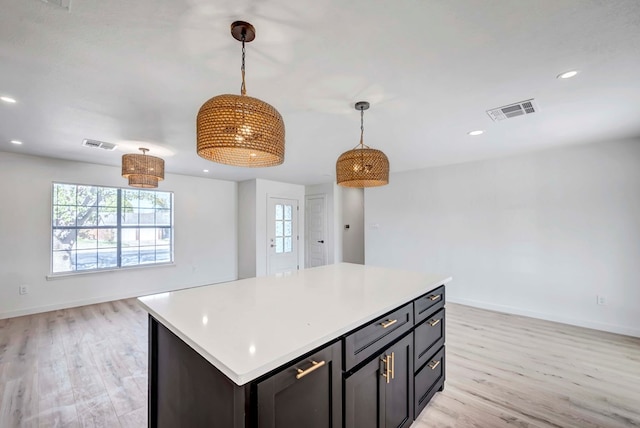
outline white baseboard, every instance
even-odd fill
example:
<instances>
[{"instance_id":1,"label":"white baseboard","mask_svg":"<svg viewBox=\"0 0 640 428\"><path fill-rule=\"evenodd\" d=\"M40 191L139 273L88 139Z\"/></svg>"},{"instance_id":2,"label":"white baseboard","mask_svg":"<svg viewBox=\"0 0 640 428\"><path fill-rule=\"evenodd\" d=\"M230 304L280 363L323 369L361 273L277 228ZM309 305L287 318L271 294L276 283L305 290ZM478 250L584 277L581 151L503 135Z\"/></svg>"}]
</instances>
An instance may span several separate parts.
<instances>
[{"instance_id":1,"label":"white baseboard","mask_svg":"<svg viewBox=\"0 0 640 428\"><path fill-rule=\"evenodd\" d=\"M115 295L84 299L77 300L59 303L51 305L39 306L0 313L0 319L10 318L64 309L101 303L118 300L138 297L146 295L179 290L184 289L198 287L206 285L217 284L237 280L237 276L232 278L218 280L213 283L181 286L177 288L175 287L164 289L151 290L133 293L126 293Z\"/></svg>"},{"instance_id":2,"label":"white baseboard","mask_svg":"<svg viewBox=\"0 0 640 428\"><path fill-rule=\"evenodd\" d=\"M516 307L495 304L487 302L472 300L468 299L454 298L447 296L446 299L449 302L505 313L524 316L587 328L609 332L624 335L636 337L640 337L640 329L595 322L588 320L581 320L559 316L553 314L543 313L521 309Z\"/></svg>"}]
</instances>

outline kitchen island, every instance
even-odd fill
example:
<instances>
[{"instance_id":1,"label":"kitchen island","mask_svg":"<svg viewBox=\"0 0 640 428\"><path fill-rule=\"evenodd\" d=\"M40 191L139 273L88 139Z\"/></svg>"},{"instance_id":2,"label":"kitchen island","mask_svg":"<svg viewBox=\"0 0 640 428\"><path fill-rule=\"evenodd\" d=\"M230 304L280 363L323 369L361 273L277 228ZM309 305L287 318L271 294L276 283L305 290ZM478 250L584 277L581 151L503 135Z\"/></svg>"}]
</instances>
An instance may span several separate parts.
<instances>
[{"instance_id":1,"label":"kitchen island","mask_svg":"<svg viewBox=\"0 0 640 428\"><path fill-rule=\"evenodd\" d=\"M435 275L342 263L273 276L247 279L143 297L138 300L149 313L149 427L200 426L233 427L346 427L383 426L408 427L427 402L444 384L444 286L451 278Z\"/></svg>"}]
</instances>

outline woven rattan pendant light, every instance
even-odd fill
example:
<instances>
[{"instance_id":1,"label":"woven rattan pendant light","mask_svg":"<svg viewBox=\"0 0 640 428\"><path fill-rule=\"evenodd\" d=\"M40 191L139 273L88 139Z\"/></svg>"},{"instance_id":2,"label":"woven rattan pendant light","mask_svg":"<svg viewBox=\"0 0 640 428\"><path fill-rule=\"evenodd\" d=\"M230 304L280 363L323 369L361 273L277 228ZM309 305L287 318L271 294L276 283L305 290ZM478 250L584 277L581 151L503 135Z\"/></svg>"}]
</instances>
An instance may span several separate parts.
<instances>
[{"instance_id":1,"label":"woven rattan pendant light","mask_svg":"<svg viewBox=\"0 0 640 428\"><path fill-rule=\"evenodd\" d=\"M128 186L140 188L158 188L158 182L164 179L164 160L157 157L146 155L148 149L144 148L140 148L141 154L124 154L122 157L122 176L128 179Z\"/></svg>"},{"instance_id":2,"label":"woven rattan pendant light","mask_svg":"<svg viewBox=\"0 0 640 428\"><path fill-rule=\"evenodd\" d=\"M234 38L242 42L242 74L241 95L228 94L216 96L204 103L197 116L197 154L208 160L224 164L247 167L264 167L280 165L284 162L285 146L285 129L283 120L279 112L272 106L258 99L246 95L245 76L245 42L251 42L255 37L255 29L251 24L241 21L236 21L231 26L231 32Z\"/></svg>"},{"instance_id":3,"label":"woven rattan pendant light","mask_svg":"<svg viewBox=\"0 0 640 428\"><path fill-rule=\"evenodd\" d=\"M363 144L363 137L364 129L363 122L364 110L368 109L370 105L365 101L360 101L355 104L355 109L360 111L361 115L361 133L360 142L355 148L344 153L338 158L336 165L336 170L337 184L346 187L362 188L382 186L388 184L389 180L389 162L387 157L382 151L371 148Z\"/></svg>"}]
</instances>

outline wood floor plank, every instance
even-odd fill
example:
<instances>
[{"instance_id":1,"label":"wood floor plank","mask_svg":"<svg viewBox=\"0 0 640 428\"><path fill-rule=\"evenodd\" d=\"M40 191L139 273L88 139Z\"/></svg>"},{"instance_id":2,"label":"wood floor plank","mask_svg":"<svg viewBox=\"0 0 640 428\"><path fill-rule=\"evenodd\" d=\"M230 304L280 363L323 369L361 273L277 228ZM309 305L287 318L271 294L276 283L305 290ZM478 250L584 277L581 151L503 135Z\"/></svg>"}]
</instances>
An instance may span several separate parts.
<instances>
[{"instance_id":1,"label":"wood floor plank","mask_svg":"<svg viewBox=\"0 0 640 428\"><path fill-rule=\"evenodd\" d=\"M16 360L27 359L36 354L38 343L38 315L18 317L9 320L2 332L2 337L0 340L0 363L12 362Z\"/></svg>"},{"instance_id":2,"label":"wood floor plank","mask_svg":"<svg viewBox=\"0 0 640 428\"><path fill-rule=\"evenodd\" d=\"M126 414L119 417L120 423L122 428L141 428L147 426L147 411L146 407L138 409Z\"/></svg>"},{"instance_id":3,"label":"wood floor plank","mask_svg":"<svg viewBox=\"0 0 640 428\"><path fill-rule=\"evenodd\" d=\"M146 406L146 388L141 390L136 383L133 375L123 360L113 347L109 341L104 341L91 345L91 350L97 367L117 415L120 416Z\"/></svg>"},{"instance_id":4,"label":"wood floor plank","mask_svg":"<svg viewBox=\"0 0 640 428\"><path fill-rule=\"evenodd\" d=\"M77 414L75 397L72 391L58 393L54 395L50 395L45 399L39 400L39 427L77 427L81 426Z\"/></svg>"},{"instance_id":5,"label":"wood floor plank","mask_svg":"<svg viewBox=\"0 0 640 428\"><path fill-rule=\"evenodd\" d=\"M146 338L144 339L145 345L145 349L141 351L139 343L136 343L134 339L118 339L111 338L109 341L113 350L123 365L127 368L133 379L138 386L139 390L146 394L148 387L148 353L147 349Z\"/></svg>"},{"instance_id":6,"label":"wood floor plank","mask_svg":"<svg viewBox=\"0 0 640 428\"><path fill-rule=\"evenodd\" d=\"M413 428L423 428L436 426L431 421L438 421L438 427L472 427L485 428L490 427L494 428L513 427L527 428L536 426L533 422L518 412L513 413L505 409L498 410L483 400L479 400L475 397L467 394L462 389L457 389L455 385L448 385L448 394L437 394L414 424Z\"/></svg>"},{"instance_id":7,"label":"wood floor plank","mask_svg":"<svg viewBox=\"0 0 640 428\"><path fill-rule=\"evenodd\" d=\"M97 366L94 361L89 345L76 344L68 348L65 345L67 362L72 386L76 400L90 400L96 397L108 394Z\"/></svg>"},{"instance_id":8,"label":"wood floor plank","mask_svg":"<svg viewBox=\"0 0 640 428\"><path fill-rule=\"evenodd\" d=\"M52 358L57 358L64 359L65 354L61 332L57 325L58 319L62 317L59 314L60 311L48 312L50 313L41 314L39 321L39 328L37 340L38 352L39 355L46 355Z\"/></svg>"},{"instance_id":9,"label":"wood floor plank","mask_svg":"<svg viewBox=\"0 0 640 428\"><path fill-rule=\"evenodd\" d=\"M0 366L0 380L3 385L2 391L0 395L0 427L37 427L39 422L38 383L37 364L35 359L31 358L11 361Z\"/></svg>"},{"instance_id":10,"label":"wood floor plank","mask_svg":"<svg viewBox=\"0 0 640 428\"><path fill-rule=\"evenodd\" d=\"M38 391L40 400L46 400L58 396L72 393L72 387L71 380L66 359L55 355L43 354L38 359Z\"/></svg>"},{"instance_id":11,"label":"wood floor plank","mask_svg":"<svg viewBox=\"0 0 640 428\"><path fill-rule=\"evenodd\" d=\"M112 428L119 427L120 423L111 402L109 395L107 393L78 401L76 399L76 406L79 422L82 427L103 428Z\"/></svg>"}]
</instances>

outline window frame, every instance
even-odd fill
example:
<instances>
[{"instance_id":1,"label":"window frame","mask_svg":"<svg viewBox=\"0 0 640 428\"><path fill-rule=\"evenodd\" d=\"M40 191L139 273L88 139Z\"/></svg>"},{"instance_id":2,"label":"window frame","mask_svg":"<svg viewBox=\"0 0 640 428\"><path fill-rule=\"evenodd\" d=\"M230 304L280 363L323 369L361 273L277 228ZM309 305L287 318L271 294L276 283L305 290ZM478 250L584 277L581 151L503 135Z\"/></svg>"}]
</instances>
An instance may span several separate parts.
<instances>
[{"instance_id":1,"label":"window frame","mask_svg":"<svg viewBox=\"0 0 640 428\"><path fill-rule=\"evenodd\" d=\"M136 269L169 266L175 265L174 250L174 238L175 226L174 209L175 197L174 192L170 191L151 189L144 189L102 185L54 181L51 186L50 195L50 214L49 231L50 235L49 258L49 274L46 279L53 279L61 277ZM117 241L115 248L117 265L100 268L54 272L54 251L55 240L54 236L55 230L64 230L64 229L77 231L82 229L105 230L116 229ZM58 226L54 224L56 217L55 211L57 206L65 206L56 204L56 185L76 186L76 191L79 186L107 189L116 191L116 223L112 225L78 226L76 213L76 224L72 226ZM170 230L169 249L169 261L139 263L134 265L122 265L122 231L128 229L157 229L166 228ZM155 224L155 215L153 225L141 225L139 218L137 224L127 225L123 223L123 191L138 191L163 193L169 195L169 221L168 226ZM76 199L75 208L86 207L78 204ZM77 237L74 245L77 251ZM159 247L156 243L153 248ZM95 207L100 207L97 202ZM138 245L138 250L143 246ZM151 209L157 211L155 207Z\"/></svg>"}]
</instances>

